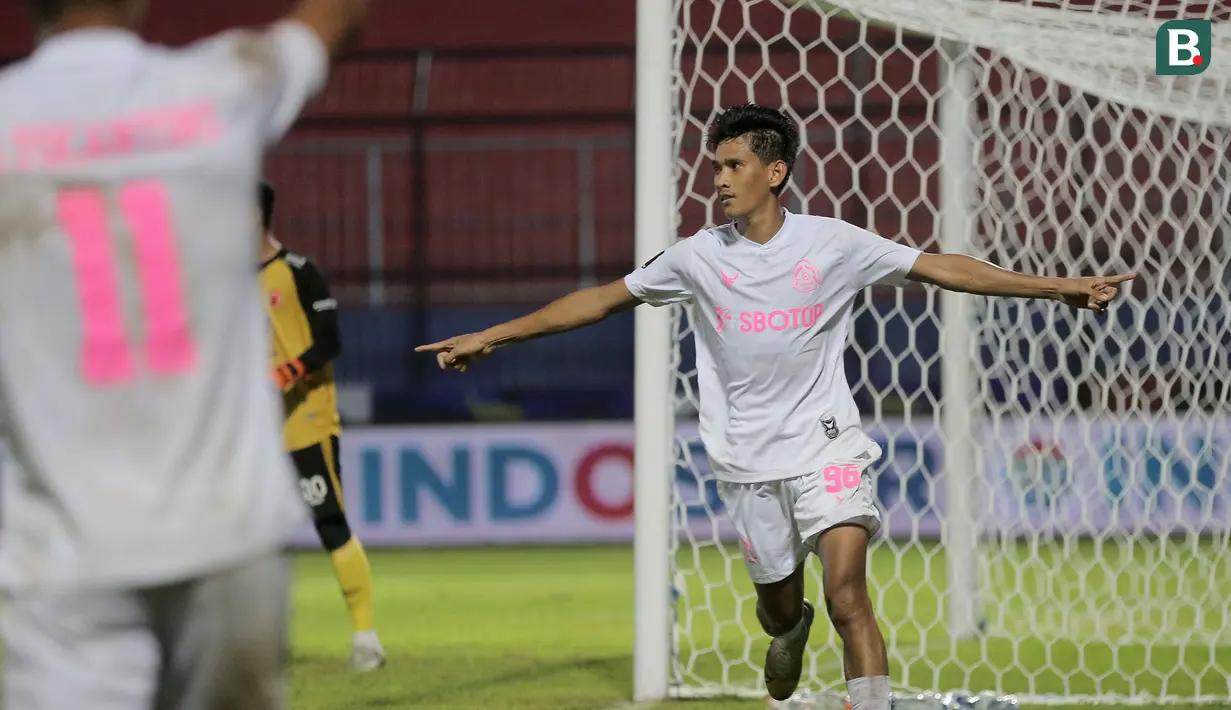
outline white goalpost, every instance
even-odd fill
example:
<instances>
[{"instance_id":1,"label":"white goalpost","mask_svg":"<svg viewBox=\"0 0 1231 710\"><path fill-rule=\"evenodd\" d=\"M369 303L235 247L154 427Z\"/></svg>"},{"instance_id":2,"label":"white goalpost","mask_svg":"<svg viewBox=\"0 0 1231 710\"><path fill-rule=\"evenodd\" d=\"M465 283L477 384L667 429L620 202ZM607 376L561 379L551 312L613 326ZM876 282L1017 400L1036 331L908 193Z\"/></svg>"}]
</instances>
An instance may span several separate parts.
<instances>
[{"instance_id":1,"label":"white goalpost","mask_svg":"<svg viewBox=\"0 0 1231 710\"><path fill-rule=\"evenodd\" d=\"M748 101L787 108L800 123L804 146L785 198L792 211L835 216L925 250L966 253L1007 268L1057 277L1133 269L1139 275L1110 314L1099 318L1049 302L987 299L924 289L872 289L857 302L846 369L867 429L886 451L875 478L885 524L870 554L869 583L888 646L894 694L990 692L1030 703L1166 704L1231 702L1231 148L1231 7L1179 0L637 0L636 259L642 264L683 235L724 220L714 199L703 129L720 108ZM636 310L635 700L725 695L763 696L760 665L767 642L755 619L755 596L696 435L696 390L688 308ZM801 689L845 693L839 642L822 618L813 628ZM1185 20L1205 53L1201 73L1158 75L1164 21ZM809 562L808 595L817 600L820 563Z\"/></svg>"},{"instance_id":2,"label":"white goalpost","mask_svg":"<svg viewBox=\"0 0 1231 710\"><path fill-rule=\"evenodd\" d=\"M671 313L665 309L638 308L635 313L635 436L634 485L635 526L634 541L635 606L634 695L637 701L664 697L669 683L671 663L669 484L663 474L673 457L672 334L670 328ZM673 136L672 7L662 0L637 0L636 120L635 137L635 259L643 264L673 242L674 219Z\"/></svg>"}]
</instances>

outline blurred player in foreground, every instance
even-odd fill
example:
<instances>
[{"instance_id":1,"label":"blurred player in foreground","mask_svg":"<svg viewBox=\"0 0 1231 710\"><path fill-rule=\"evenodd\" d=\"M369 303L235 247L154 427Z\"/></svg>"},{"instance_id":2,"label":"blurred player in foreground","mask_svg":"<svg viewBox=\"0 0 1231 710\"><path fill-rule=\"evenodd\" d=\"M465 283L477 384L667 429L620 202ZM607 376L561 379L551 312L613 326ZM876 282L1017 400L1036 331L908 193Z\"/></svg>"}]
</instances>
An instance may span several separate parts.
<instances>
[{"instance_id":1,"label":"blurred player in foreground","mask_svg":"<svg viewBox=\"0 0 1231 710\"><path fill-rule=\"evenodd\" d=\"M280 707L285 657L288 571L282 549L305 515L280 438L278 402L268 383L268 333L252 268L255 241L252 204L264 148L279 139L327 78L330 58L360 24L364 0L304 0L290 15L267 29L226 33L178 50L146 44L137 33L147 8L144 0L29 0L40 42L32 56L0 73L0 389L12 467L5 471L0 555L5 651L5 707L11 710L264 710Z\"/></svg>"},{"instance_id":2,"label":"blurred player in foreground","mask_svg":"<svg viewBox=\"0 0 1231 710\"><path fill-rule=\"evenodd\" d=\"M339 461L340 420L332 362L342 353L336 302L322 272L307 257L287 251L272 233L276 194L271 184L262 183L259 194L261 214L261 281L271 328L274 359L272 377L283 397L286 418L284 428L285 445L298 472L301 491L312 512L314 524L322 544L329 553L354 626L351 667L362 672L377 669L385 663L385 656L373 623L372 582L368 560L360 540L352 534L345 513Z\"/></svg>"},{"instance_id":3,"label":"blurred player in foreground","mask_svg":"<svg viewBox=\"0 0 1231 710\"><path fill-rule=\"evenodd\" d=\"M642 303L658 306L689 301L697 305L695 326L700 397L700 433L758 593L757 617L771 639L765 662L765 684L773 699L787 699L798 685L814 609L805 598L804 564L812 551L823 565L823 594L830 619L842 639L848 690L854 710L889 710L890 696L886 647L875 620L865 577L869 541L882 524L868 470L883 452L862 430L858 411L845 378L842 356L856 293L871 284L918 281L965 293L1055 300L1101 313L1131 274L1089 278L1045 278L1014 273L964 255L925 254L837 219L791 214L778 204L800 148L798 126L782 112L754 104L724 110L708 129L716 192L730 222L681 240L620 281L570 294L527 316L474 333L417 348L435 354L441 367L462 370L500 346L585 326Z\"/></svg>"}]
</instances>

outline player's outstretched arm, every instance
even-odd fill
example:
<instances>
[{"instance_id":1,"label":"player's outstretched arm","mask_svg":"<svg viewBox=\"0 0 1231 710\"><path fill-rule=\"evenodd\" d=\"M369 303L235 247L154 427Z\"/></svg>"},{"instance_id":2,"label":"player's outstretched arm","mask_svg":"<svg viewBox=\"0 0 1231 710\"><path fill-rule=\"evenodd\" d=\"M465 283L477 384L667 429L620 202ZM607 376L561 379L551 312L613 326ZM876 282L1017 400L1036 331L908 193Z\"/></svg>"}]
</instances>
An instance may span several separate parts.
<instances>
[{"instance_id":1,"label":"player's outstretched arm","mask_svg":"<svg viewBox=\"0 0 1231 710\"><path fill-rule=\"evenodd\" d=\"M298 6L285 19L299 22L307 26L315 32L327 49L331 57L337 57L360 32L366 18L368 0L301 0Z\"/></svg>"},{"instance_id":2,"label":"player's outstretched arm","mask_svg":"<svg viewBox=\"0 0 1231 710\"><path fill-rule=\"evenodd\" d=\"M990 296L1036 298L1058 300L1076 308L1102 312L1119 293L1117 285L1135 277L1136 273L1125 273L1109 276L1070 278L1039 277L1010 271L969 256L957 254L925 254L919 256L907 278L915 281L937 285L948 290Z\"/></svg>"},{"instance_id":3,"label":"player's outstretched arm","mask_svg":"<svg viewBox=\"0 0 1231 710\"><path fill-rule=\"evenodd\" d=\"M613 314L631 309L641 302L630 293L623 279L606 285L577 291L556 300L529 315L494 326L482 332L458 336L442 341L417 347L415 352L435 352L440 368L465 371L470 364L488 355L500 346L572 330L598 322Z\"/></svg>"}]
</instances>

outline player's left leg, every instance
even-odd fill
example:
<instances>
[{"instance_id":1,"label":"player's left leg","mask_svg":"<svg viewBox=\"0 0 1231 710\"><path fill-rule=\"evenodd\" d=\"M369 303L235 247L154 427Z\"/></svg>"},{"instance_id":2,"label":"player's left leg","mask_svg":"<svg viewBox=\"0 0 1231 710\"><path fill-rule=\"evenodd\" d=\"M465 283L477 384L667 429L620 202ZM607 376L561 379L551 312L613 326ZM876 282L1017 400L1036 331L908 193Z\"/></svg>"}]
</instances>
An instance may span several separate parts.
<instances>
[{"instance_id":1,"label":"player's left leg","mask_svg":"<svg viewBox=\"0 0 1231 710\"><path fill-rule=\"evenodd\" d=\"M298 471L305 500L311 507L315 526L323 546L330 555L337 578L350 614L354 630L351 664L356 670L369 671L383 666L386 658L374 625L371 572L366 553L358 537L352 533L346 516L338 464L339 438L333 435L329 440L319 445L292 452L292 457Z\"/></svg>"},{"instance_id":2,"label":"player's left leg","mask_svg":"<svg viewBox=\"0 0 1231 710\"><path fill-rule=\"evenodd\" d=\"M866 581L866 572L869 536L869 530L860 524L843 524L826 531L819 536L816 549L823 565L823 592L830 620L843 643L844 665L852 710L890 710L890 686L886 645L876 620Z\"/></svg>"},{"instance_id":3,"label":"player's left leg","mask_svg":"<svg viewBox=\"0 0 1231 710\"><path fill-rule=\"evenodd\" d=\"M818 472L791 481L796 488L795 517L804 540L815 543L813 549L821 561L823 570L823 594L830 620L843 643L844 664L852 710L890 710L890 695L886 646L875 619L866 580L869 540L881 527L881 514L876 504L872 480L866 468L881 456L879 448L872 444L871 448L854 463L831 465Z\"/></svg>"}]
</instances>

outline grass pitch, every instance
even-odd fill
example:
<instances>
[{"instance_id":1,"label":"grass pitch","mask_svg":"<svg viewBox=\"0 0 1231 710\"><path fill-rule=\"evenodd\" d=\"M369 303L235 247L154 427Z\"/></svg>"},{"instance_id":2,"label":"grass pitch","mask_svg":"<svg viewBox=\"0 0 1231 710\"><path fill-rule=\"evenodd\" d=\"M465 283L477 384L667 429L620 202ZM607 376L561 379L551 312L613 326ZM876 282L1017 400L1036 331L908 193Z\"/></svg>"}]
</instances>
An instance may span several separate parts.
<instances>
[{"instance_id":1,"label":"grass pitch","mask_svg":"<svg viewBox=\"0 0 1231 710\"><path fill-rule=\"evenodd\" d=\"M316 551L296 555L292 709L330 710L435 708L593 710L631 707L633 597L632 554L628 547L522 549L371 551L378 627L390 657L389 667L370 675L354 675L346 667L350 638L349 622L326 556ZM1225 557L1202 550L1168 550L1161 542L1125 550L1094 550L1085 544L1054 551L1009 548L992 557L989 573L997 592L987 611L993 633L981 640L950 643L942 630L944 551L923 547L895 554L883 545L872 558L875 599L890 645L893 680L945 690L1002 679L1006 684L1035 692L1088 691L1101 681L1105 688L1154 687L1174 693L1226 694L1231 665L1231 641L1211 646L1209 639L1227 626L1226 603L1191 604L1177 600L1226 597L1228 588L1203 590L1227 580ZM680 610L687 622L680 645L690 680L756 686L756 671L744 662L760 663L766 645L754 620L751 590L739 561L708 547L690 559L682 581ZM822 684L840 683L840 665L824 617L819 615L810 645L811 675ZM765 707L757 698L684 701L654 707L693 710L751 710ZM1184 644L1151 639L1151 623L1188 637ZM1016 625L997 636L996 626Z\"/></svg>"}]
</instances>

